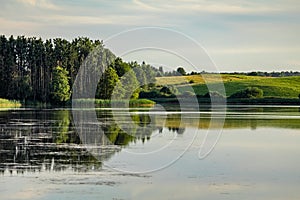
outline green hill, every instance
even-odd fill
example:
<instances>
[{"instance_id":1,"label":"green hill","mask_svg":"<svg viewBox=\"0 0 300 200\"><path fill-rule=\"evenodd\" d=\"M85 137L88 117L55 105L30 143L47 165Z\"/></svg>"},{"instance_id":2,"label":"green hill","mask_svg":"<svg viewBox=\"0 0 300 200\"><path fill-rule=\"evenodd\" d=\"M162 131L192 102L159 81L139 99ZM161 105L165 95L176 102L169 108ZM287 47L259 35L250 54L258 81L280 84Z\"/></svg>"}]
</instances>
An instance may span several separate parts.
<instances>
[{"instance_id":1,"label":"green hill","mask_svg":"<svg viewBox=\"0 0 300 200\"><path fill-rule=\"evenodd\" d=\"M225 74L221 75L226 91L226 95L229 96L237 91L242 90L248 87L258 87L264 91L264 97L290 98L297 98L300 93L300 76L284 77L261 77L257 76L235 75L229 75ZM190 91L192 87L197 95L205 95L208 91L207 87L205 83L210 84L220 84L220 80L216 74L206 74L202 76L200 75L165 77L157 77L157 85L174 85L178 88L179 92Z\"/></svg>"}]
</instances>

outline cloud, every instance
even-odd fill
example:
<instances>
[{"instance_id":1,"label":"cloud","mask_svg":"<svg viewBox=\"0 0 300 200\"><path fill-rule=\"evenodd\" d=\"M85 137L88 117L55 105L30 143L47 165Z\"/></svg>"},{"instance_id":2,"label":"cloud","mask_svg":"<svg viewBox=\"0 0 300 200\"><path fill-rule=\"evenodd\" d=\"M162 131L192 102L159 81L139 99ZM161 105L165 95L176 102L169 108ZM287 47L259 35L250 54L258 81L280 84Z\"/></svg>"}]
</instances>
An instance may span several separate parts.
<instances>
[{"instance_id":1,"label":"cloud","mask_svg":"<svg viewBox=\"0 0 300 200\"><path fill-rule=\"evenodd\" d=\"M126 15L125 14L121 16L114 15L96 16L75 15L71 14L66 15L58 14L54 14L56 15L52 15L42 16L38 18L38 22L41 23L61 25L67 25L71 26L74 25L78 26L83 25L115 25L130 26L143 25L145 18L149 21L149 25L152 20L154 23L155 19L154 21L155 16L147 16L143 18L137 18L136 16ZM32 17L32 20L36 20L35 17Z\"/></svg>"},{"instance_id":2,"label":"cloud","mask_svg":"<svg viewBox=\"0 0 300 200\"><path fill-rule=\"evenodd\" d=\"M0 22L2 29L2 34L10 35L15 33L15 31L19 35L34 31L38 26L38 24L34 22L26 21L20 21L12 20L1 17L0 18Z\"/></svg>"},{"instance_id":3,"label":"cloud","mask_svg":"<svg viewBox=\"0 0 300 200\"><path fill-rule=\"evenodd\" d=\"M261 3L249 3L249 1L240 1L243 3L237 3L234 1L230 1L222 2L199 0L201 1L190 0L186 0L182 1L176 0L172 1L172 3L164 3L160 1L151 1L151 3L147 3L146 1L142 0L132 0L133 4L146 11L162 11L168 13L172 12L173 13L180 13L180 11L199 12L227 14L243 14L277 12L287 9L283 6L272 3L272 5Z\"/></svg>"},{"instance_id":4,"label":"cloud","mask_svg":"<svg viewBox=\"0 0 300 200\"><path fill-rule=\"evenodd\" d=\"M58 10L61 8L47 0L16 0L19 2L27 6L35 7L45 9L54 10Z\"/></svg>"},{"instance_id":5,"label":"cloud","mask_svg":"<svg viewBox=\"0 0 300 200\"><path fill-rule=\"evenodd\" d=\"M143 2L139 0L133 0L133 3L138 6L138 7L144 9L142 10L155 11L159 11L162 9L154 6L150 6L152 5Z\"/></svg>"},{"instance_id":6,"label":"cloud","mask_svg":"<svg viewBox=\"0 0 300 200\"><path fill-rule=\"evenodd\" d=\"M174 0L167 2L160 0L116 0L112 1L98 0L87 0L83 1L75 0L62 1L58 0L18 0L6 1L2 0L1 5L3 9L0 15L0 23L2 27L2 34L28 35L46 37L67 37L71 39L79 35L98 37L104 38L121 31L139 26L158 26L172 28L185 33L201 43L214 55L221 65L231 66L236 65L248 65L273 66L279 63L298 63L300 40L298 36L300 32L299 20L300 0L266 0L262 1L240 0ZM186 49L188 53L193 54L193 49Z\"/></svg>"},{"instance_id":7,"label":"cloud","mask_svg":"<svg viewBox=\"0 0 300 200\"><path fill-rule=\"evenodd\" d=\"M209 52L215 54L231 54L235 55L240 54L252 54L271 53L294 53L300 52L300 47L285 47L279 46L281 47L261 46L256 46L254 47L248 47L244 48L240 47L234 48L210 48Z\"/></svg>"}]
</instances>

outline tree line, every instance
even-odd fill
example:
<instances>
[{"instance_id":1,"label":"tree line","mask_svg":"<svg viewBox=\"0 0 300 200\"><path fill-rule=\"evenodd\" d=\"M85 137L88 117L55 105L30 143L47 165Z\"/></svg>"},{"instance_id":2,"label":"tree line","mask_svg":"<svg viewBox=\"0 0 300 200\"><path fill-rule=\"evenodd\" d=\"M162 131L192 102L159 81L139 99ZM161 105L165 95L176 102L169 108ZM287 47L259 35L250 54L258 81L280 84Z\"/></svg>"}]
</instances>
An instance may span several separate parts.
<instances>
[{"instance_id":1,"label":"tree line","mask_svg":"<svg viewBox=\"0 0 300 200\"><path fill-rule=\"evenodd\" d=\"M296 76L300 76L300 72L298 71L279 71L281 72L276 71L270 72L257 71L254 71L250 72L223 72L220 74L239 75L253 76L270 77L283 77ZM211 74L215 74L216 72L199 71L200 72L194 71L189 72L191 73L186 72L184 68L182 67L178 67L177 70L170 71L166 71L164 72L162 67L160 67L158 72L157 75L158 76L179 76L184 75L182 76L188 75L192 75Z\"/></svg>"},{"instance_id":2,"label":"tree line","mask_svg":"<svg viewBox=\"0 0 300 200\"><path fill-rule=\"evenodd\" d=\"M72 87L80 67L89 54L96 48L104 48L103 41L97 40L92 40L86 37L82 37L76 38L71 41L65 39L59 38L43 40L41 38L20 36L14 37L13 36L7 37L1 34L0 39L0 98L12 99L24 101L43 102L55 103L64 102L70 99ZM132 96L132 98L137 98L140 90L147 90L155 80L158 70L151 66L144 63L140 64L134 62L126 63L111 53L108 58L110 65L103 75L98 85L96 96L98 98L108 99L112 91L113 86L119 83L120 95L125 97L128 90L124 89L122 85L137 87L141 86ZM120 78L126 74L125 78Z\"/></svg>"}]
</instances>

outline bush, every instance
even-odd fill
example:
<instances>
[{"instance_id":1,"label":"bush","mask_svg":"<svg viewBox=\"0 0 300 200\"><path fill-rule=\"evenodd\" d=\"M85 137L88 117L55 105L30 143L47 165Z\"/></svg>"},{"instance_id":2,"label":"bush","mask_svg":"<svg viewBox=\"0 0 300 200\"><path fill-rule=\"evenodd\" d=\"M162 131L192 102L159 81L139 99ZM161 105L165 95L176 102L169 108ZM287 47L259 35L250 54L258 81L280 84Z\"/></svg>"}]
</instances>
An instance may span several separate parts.
<instances>
[{"instance_id":1,"label":"bush","mask_svg":"<svg viewBox=\"0 0 300 200\"><path fill-rule=\"evenodd\" d=\"M147 98L145 99L150 98L160 98L161 96L160 92L155 90L151 90L153 91L144 91L140 92L139 97L142 98Z\"/></svg>"},{"instance_id":2,"label":"bush","mask_svg":"<svg viewBox=\"0 0 300 200\"><path fill-rule=\"evenodd\" d=\"M239 91L231 95L229 98L262 98L263 96L263 90L260 89L256 87L247 87L246 89Z\"/></svg>"},{"instance_id":3,"label":"bush","mask_svg":"<svg viewBox=\"0 0 300 200\"><path fill-rule=\"evenodd\" d=\"M227 98L225 96L216 91L214 91L206 93L203 97L206 98L215 98L222 99Z\"/></svg>"},{"instance_id":4,"label":"bush","mask_svg":"<svg viewBox=\"0 0 300 200\"><path fill-rule=\"evenodd\" d=\"M193 92L189 91L185 91L181 96L180 94L181 97L186 98L195 96L195 94Z\"/></svg>"},{"instance_id":5,"label":"bush","mask_svg":"<svg viewBox=\"0 0 300 200\"><path fill-rule=\"evenodd\" d=\"M187 75L186 74L186 72L183 67L179 67L178 69L177 67L177 73L181 74L183 76Z\"/></svg>"},{"instance_id":6,"label":"bush","mask_svg":"<svg viewBox=\"0 0 300 200\"><path fill-rule=\"evenodd\" d=\"M164 86L160 91L160 93L170 95L174 95L178 94L178 89L175 87L171 85L172 86Z\"/></svg>"}]
</instances>

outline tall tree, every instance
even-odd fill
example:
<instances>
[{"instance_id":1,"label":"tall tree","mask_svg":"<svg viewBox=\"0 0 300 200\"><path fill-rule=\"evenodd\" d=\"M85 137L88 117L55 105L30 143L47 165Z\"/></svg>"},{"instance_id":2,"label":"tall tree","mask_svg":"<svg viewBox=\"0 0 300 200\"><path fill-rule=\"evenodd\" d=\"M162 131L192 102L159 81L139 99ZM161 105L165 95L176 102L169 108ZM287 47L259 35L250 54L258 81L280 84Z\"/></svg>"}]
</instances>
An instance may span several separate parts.
<instances>
[{"instance_id":1,"label":"tall tree","mask_svg":"<svg viewBox=\"0 0 300 200\"><path fill-rule=\"evenodd\" d=\"M145 71L138 65L139 66L134 67L133 69L136 75L136 77L141 87L141 88L146 89L147 89L147 79Z\"/></svg>"},{"instance_id":2,"label":"tall tree","mask_svg":"<svg viewBox=\"0 0 300 200\"><path fill-rule=\"evenodd\" d=\"M139 96L140 89L139 87L139 83L133 70L130 70L120 79L123 87L125 91L124 96L125 99L137 99Z\"/></svg>"},{"instance_id":3,"label":"tall tree","mask_svg":"<svg viewBox=\"0 0 300 200\"><path fill-rule=\"evenodd\" d=\"M183 67L178 67L176 71L177 71L177 73L181 74L183 76L187 75L186 74L186 72Z\"/></svg>"},{"instance_id":4,"label":"tall tree","mask_svg":"<svg viewBox=\"0 0 300 200\"><path fill-rule=\"evenodd\" d=\"M145 73L147 81L147 83L149 87L153 87L155 85L156 79L156 74L157 74L153 67L147 64L146 65L143 61L143 64L141 66Z\"/></svg>"},{"instance_id":5,"label":"tall tree","mask_svg":"<svg viewBox=\"0 0 300 200\"><path fill-rule=\"evenodd\" d=\"M53 102L58 104L62 104L69 100L70 98L70 89L67 70L59 66L58 65L55 69L54 68L53 77L51 85L52 86L51 95Z\"/></svg>"},{"instance_id":6,"label":"tall tree","mask_svg":"<svg viewBox=\"0 0 300 200\"><path fill-rule=\"evenodd\" d=\"M119 58L116 58L114 62L113 67L116 71L119 77L121 77L127 72L131 69L131 68L129 64L122 61L122 59L118 57Z\"/></svg>"},{"instance_id":7,"label":"tall tree","mask_svg":"<svg viewBox=\"0 0 300 200\"><path fill-rule=\"evenodd\" d=\"M8 43L6 37L2 35L1 37L0 35L0 89L0 97L4 98L7 97L7 71L6 73L7 69L6 61L7 57L7 47Z\"/></svg>"},{"instance_id":8,"label":"tall tree","mask_svg":"<svg viewBox=\"0 0 300 200\"><path fill-rule=\"evenodd\" d=\"M119 82L119 78L116 72L116 70L111 67L109 67L104 73L100 80L98 85L97 90L96 98L107 99L111 99L113 92L118 93L120 98L122 98L123 94L121 83L118 84L118 87L116 87L118 82Z\"/></svg>"},{"instance_id":9,"label":"tall tree","mask_svg":"<svg viewBox=\"0 0 300 200\"><path fill-rule=\"evenodd\" d=\"M14 36L11 36L8 41L7 50L5 57L6 57L5 68L5 72L4 72L6 79L5 83L7 84L7 87L5 87L7 90L7 97L10 99L14 99L14 91L17 90L15 82L15 78L17 75L16 59L15 50L15 41L13 37Z\"/></svg>"}]
</instances>

